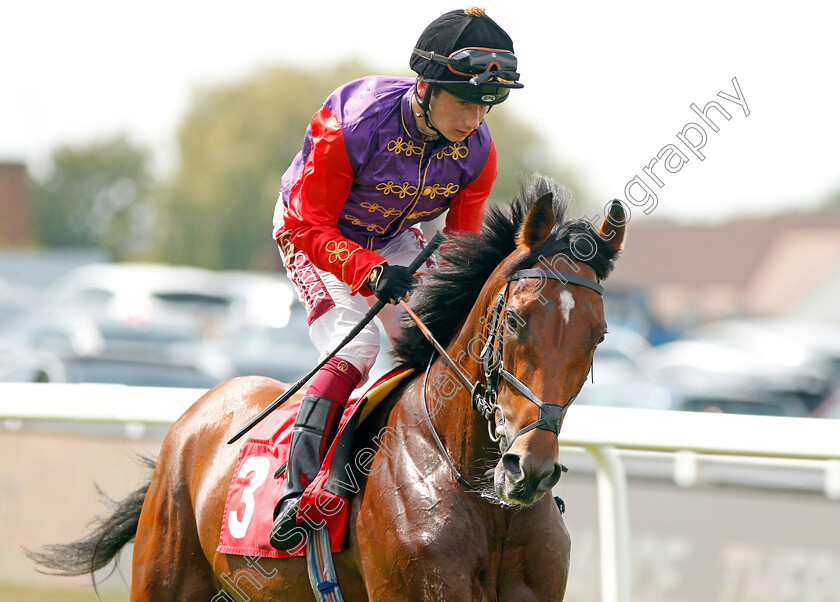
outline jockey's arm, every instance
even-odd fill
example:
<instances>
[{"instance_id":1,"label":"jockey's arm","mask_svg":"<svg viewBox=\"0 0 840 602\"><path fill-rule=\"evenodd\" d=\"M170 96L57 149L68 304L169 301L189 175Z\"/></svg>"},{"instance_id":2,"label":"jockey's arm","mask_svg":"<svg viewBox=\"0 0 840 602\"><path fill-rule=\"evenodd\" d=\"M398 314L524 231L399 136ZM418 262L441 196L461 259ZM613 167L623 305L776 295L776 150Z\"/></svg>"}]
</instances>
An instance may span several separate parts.
<instances>
[{"instance_id":1,"label":"jockey's arm","mask_svg":"<svg viewBox=\"0 0 840 602\"><path fill-rule=\"evenodd\" d=\"M370 296L371 290L364 283L372 268L385 262L381 256L344 237L337 226L341 210L346 201L354 178L354 174L346 152L341 124L328 107L324 106L314 116L310 125L312 146L300 176L291 189L284 222L290 233L291 242L306 253L315 266L331 273L351 287L353 292Z\"/></svg>"}]
</instances>

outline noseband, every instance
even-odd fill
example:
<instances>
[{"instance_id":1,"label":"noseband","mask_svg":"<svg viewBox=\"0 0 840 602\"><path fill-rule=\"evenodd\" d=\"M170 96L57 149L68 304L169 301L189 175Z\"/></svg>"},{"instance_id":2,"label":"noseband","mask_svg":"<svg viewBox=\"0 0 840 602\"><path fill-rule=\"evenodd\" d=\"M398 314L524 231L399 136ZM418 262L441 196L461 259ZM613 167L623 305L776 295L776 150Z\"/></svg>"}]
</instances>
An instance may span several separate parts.
<instances>
[{"instance_id":1,"label":"noseband","mask_svg":"<svg viewBox=\"0 0 840 602\"><path fill-rule=\"evenodd\" d=\"M565 412L576 396L571 397L564 405L545 402L540 399L523 383L504 367L502 354L505 338L504 329L508 316L521 320L515 313L506 309L507 300L511 282L530 278L551 279L567 284L583 286L603 296L604 288L597 281L568 273L545 269L534 268L519 270L510 275L504 288L499 292L494 303L485 344L480 355L485 383L476 382L469 387L471 391L472 407L488 421L488 429L491 440L498 443L502 455L508 450L519 436L537 428L559 434L560 426ZM522 429L509 441L504 431L505 421L504 414L497 402L499 385L503 380L521 395L540 407L540 418ZM435 440L456 479L470 490L475 488L459 474L451 461L431 422L425 395L428 377L434 358L433 354L427 367L422 390L422 404L426 419ZM446 356L447 363L465 385L470 383L450 357ZM439 345L434 346L445 355Z\"/></svg>"}]
</instances>

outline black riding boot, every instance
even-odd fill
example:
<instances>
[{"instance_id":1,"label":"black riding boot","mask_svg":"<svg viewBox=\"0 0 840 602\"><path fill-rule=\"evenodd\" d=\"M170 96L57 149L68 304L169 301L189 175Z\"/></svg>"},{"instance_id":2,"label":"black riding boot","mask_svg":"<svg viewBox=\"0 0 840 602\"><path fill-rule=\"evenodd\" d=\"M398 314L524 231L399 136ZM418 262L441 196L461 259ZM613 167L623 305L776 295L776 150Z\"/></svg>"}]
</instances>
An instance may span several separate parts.
<instances>
[{"instance_id":1,"label":"black riding boot","mask_svg":"<svg viewBox=\"0 0 840 602\"><path fill-rule=\"evenodd\" d=\"M297 513L301 496L308 485L314 480L318 473L334 429L340 420L343 410L341 405L329 399L307 394L303 399L294 425L281 495L275 511L275 518L270 537L270 544L278 550L287 551L296 547L304 540L300 528L307 529L306 524L297 524Z\"/></svg>"}]
</instances>

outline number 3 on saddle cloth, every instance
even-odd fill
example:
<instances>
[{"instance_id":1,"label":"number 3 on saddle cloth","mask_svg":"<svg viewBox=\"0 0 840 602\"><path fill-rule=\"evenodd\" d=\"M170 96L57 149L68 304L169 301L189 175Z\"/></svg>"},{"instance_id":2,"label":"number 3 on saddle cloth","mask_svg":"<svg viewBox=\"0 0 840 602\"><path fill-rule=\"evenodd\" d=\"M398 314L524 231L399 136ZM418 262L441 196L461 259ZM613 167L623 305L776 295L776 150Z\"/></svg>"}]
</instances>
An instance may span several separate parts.
<instances>
[{"instance_id":1,"label":"number 3 on saddle cloth","mask_svg":"<svg viewBox=\"0 0 840 602\"><path fill-rule=\"evenodd\" d=\"M284 558L306 555L306 541L287 552L275 549L269 543L275 505L280 496L294 422L300 405L299 401L276 410L255 427L241 448L227 497L218 548L219 553ZM368 454L365 458L351 458L355 428L412 370L404 368L391 371L376 382L362 396L349 400L340 422L337 434L328 451L319 473L303 494L298 515L300 527L316 527L325 521L329 531L331 552L336 553L343 549L349 514L349 498L358 490L359 480L354 471L369 469L374 448L363 449L360 455ZM385 434L375 444L386 447ZM392 433L387 437L399 439L400 434Z\"/></svg>"}]
</instances>

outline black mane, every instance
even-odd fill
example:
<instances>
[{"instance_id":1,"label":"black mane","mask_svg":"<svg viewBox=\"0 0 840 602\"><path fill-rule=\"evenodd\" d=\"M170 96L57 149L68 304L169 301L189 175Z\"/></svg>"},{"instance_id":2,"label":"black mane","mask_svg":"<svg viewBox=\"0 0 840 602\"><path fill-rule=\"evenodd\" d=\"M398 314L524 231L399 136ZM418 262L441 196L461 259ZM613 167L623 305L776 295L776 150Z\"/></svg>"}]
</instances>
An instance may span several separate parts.
<instances>
[{"instance_id":1,"label":"black mane","mask_svg":"<svg viewBox=\"0 0 840 602\"><path fill-rule=\"evenodd\" d=\"M582 261L594 270L599 280L604 280L612 269L616 252L595 233L592 225L584 219L569 220L566 215L570 201L568 191L549 178L536 174L532 181L508 207L488 206L481 232L477 234L466 232L446 237L437 256L439 267L424 277L424 281L412 294L413 309L444 348L451 341L476 302L479 292L498 265L516 249L516 236L529 210L536 200L548 193L552 193L555 223L548 239L517 262L513 270L535 266L541 257L549 257L562 253L574 258L572 249L576 241L586 238L579 246L591 249L591 241L595 242L596 249L592 256ZM424 369L434 349L413 321L407 316L403 323L403 332L394 347L394 354L401 365Z\"/></svg>"}]
</instances>

